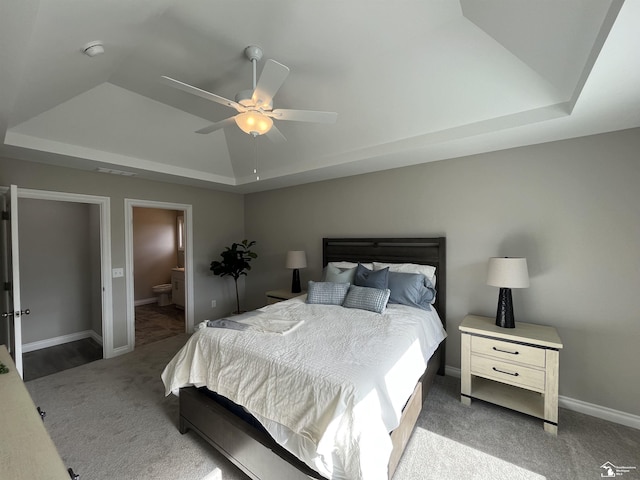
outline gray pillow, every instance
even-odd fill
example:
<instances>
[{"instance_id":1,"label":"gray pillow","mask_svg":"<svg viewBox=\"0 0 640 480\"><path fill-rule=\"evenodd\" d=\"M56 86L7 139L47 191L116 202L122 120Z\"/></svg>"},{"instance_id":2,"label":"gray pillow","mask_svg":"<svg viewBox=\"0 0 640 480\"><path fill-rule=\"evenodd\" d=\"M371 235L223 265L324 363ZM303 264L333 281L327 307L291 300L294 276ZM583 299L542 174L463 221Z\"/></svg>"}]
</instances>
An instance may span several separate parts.
<instances>
[{"instance_id":1,"label":"gray pillow","mask_svg":"<svg viewBox=\"0 0 640 480\"><path fill-rule=\"evenodd\" d=\"M360 264L357 265L353 285L381 289L388 289L388 279L389 269L388 267L383 269L374 271L367 268Z\"/></svg>"},{"instance_id":2,"label":"gray pillow","mask_svg":"<svg viewBox=\"0 0 640 480\"><path fill-rule=\"evenodd\" d=\"M350 283L319 282L309 281L306 303L311 304L342 305L344 301L350 286Z\"/></svg>"},{"instance_id":3,"label":"gray pillow","mask_svg":"<svg viewBox=\"0 0 640 480\"><path fill-rule=\"evenodd\" d=\"M388 303L401 304L419 308L425 310L431 310L431 302L435 296L435 289L431 286L431 282L422 274L413 273L389 272L388 283L388 287L391 292Z\"/></svg>"},{"instance_id":4,"label":"gray pillow","mask_svg":"<svg viewBox=\"0 0 640 480\"><path fill-rule=\"evenodd\" d=\"M379 289L368 287L364 287L352 285L349 289L348 293L343 303L343 307L361 309L379 313L384 312L390 295L390 289Z\"/></svg>"},{"instance_id":5,"label":"gray pillow","mask_svg":"<svg viewBox=\"0 0 640 480\"><path fill-rule=\"evenodd\" d=\"M353 283L355 275L356 270L355 266L354 268L342 269L332 265L327 265L324 270L323 275L323 282L344 283Z\"/></svg>"}]
</instances>

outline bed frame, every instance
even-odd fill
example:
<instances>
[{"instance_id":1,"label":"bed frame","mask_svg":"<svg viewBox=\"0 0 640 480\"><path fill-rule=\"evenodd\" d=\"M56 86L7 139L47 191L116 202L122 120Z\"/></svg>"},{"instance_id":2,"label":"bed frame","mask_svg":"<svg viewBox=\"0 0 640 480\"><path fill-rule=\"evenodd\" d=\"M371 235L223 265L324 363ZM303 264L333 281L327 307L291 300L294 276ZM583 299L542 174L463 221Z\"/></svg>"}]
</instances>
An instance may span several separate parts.
<instances>
[{"instance_id":1,"label":"bed frame","mask_svg":"<svg viewBox=\"0 0 640 480\"><path fill-rule=\"evenodd\" d=\"M187 387L180 390L180 406L179 429L183 434L190 430L195 431L253 480L281 480L326 479L279 445L257 424L235 414L225 405L201 389ZM436 267L436 283L437 293L435 306L446 330L446 239L442 237L432 238L323 238L323 266L332 261L403 263L429 264ZM445 342L443 341L428 363L425 371L404 408L399 426L390 434L393 446L388 468L388 478L391 479L411 435L426 396L436 374L444 375L445 355Z\"/></svg>"}]
</instances>

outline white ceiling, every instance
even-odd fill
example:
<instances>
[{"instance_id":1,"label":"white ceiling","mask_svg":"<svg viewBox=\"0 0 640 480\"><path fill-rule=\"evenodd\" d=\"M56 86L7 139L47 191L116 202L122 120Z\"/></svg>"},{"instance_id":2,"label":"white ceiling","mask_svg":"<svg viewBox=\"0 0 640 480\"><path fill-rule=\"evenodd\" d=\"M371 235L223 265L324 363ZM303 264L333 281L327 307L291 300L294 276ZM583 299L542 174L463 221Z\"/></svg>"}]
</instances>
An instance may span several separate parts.
<instances>
[{"instance_id":1,"label":"white ceiling","mask_svg":"<svg viewBox=\"0 0 640 480\"><path fill-rule=\"evenodd\" d=\"M130 172L142 177L241 192L250 192L530 144L640 126L640 0L333 0L327 1L271 0L3 0L0 4L0 133L4 138L0 155L91 170L103 167ZM247 45L260 45L266 54L258 66L258 77L267 57L287 65L292 71L274 98L274 107L339 112L336 125L275 121L288 142L276 144L261 136L256 141L233 125L205 136L193 132L237 113L232 109L170 87L159 80L163 74L231 99L240 91L252 87L252 65L242 53ZM93 39L104 42L105 54L90 58L81 49ZM252 173L257 161L260 180Z\"/></svg>"}]
</instances>

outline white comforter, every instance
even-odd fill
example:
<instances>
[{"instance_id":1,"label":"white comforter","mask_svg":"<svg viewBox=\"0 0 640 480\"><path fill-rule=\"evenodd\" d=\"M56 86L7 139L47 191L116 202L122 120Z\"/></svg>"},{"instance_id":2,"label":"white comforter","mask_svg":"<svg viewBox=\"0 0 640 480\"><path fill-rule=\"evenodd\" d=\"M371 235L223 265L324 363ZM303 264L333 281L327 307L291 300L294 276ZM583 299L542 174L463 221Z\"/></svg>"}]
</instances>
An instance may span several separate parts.
<instances>
[{"instance_id":1,"label":"white comforter","mask_svg":"<svg viewBox=\"0 0 640 480\"><path fill-rule=\"evenodd\" d=\"M392 447L389 432L397 427L403 407L426 367L426 363L446 334L435 310L428 312L402 305L389 305L383 314L335 306L306 304L304 296L259 309L280 319L305 320L295 330L286 334L207 328L198 330L165 368L162 377L167 394L178 394L179 388L190 385L205 386L241 405L258 418L275 439L310 466L331 479L368 480L387 479L387 466Z\"/></svg>"}]
</instances>

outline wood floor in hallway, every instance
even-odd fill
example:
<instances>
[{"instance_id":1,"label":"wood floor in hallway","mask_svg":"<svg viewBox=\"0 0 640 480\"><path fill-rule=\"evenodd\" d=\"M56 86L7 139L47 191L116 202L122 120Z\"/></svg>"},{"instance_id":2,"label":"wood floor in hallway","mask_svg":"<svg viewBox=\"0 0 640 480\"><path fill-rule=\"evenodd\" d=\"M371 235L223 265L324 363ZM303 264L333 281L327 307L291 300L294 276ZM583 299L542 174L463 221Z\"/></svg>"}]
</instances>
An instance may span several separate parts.
<instances>
[{"instance_id":1,"label":"wood floor in hallway","mask_svg":"<svg viewBox=\"0 0 640 480\"><path fill-rule=\"evenodd\" d=\"M103 358L103 350L101 345L96 342L92 337L83 339L29 352L23 354L23 368L24 380L28 381L82 365Z\"/></svg>"},{"instance_id":2,"label":"wood floor in hallway","mask_svg":"<svg viewBox=\"0 0 640 480\"><path fill-rule=\"evenodd\" d=\"M101 345L91 338L84 339L29 352L23 354L24 380L28 381L88 363L103 358L103 350ZM170 305L161 307L156 304L149 304L135 307L135 343L136 347L159 341L185 332L185 312L174 305Z\"/></svg>"}]
</instances>

